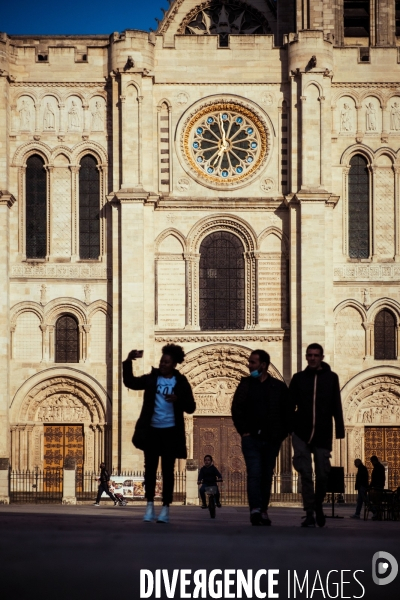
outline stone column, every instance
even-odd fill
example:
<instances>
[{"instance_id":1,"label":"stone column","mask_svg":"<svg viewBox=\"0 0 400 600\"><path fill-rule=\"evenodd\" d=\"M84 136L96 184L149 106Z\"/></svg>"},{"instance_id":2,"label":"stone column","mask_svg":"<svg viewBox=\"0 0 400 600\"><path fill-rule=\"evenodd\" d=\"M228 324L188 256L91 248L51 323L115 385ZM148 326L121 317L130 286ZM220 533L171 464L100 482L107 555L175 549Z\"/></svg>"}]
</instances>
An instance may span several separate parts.
<instances>
[{"instance_id":1,"label":"stone column","mask_svg":"<svg viewBox=\"0 0 400 600\"><path fill-rule=\"evenodd\" d=\"M66 458L64 462L63 473L63 490L62 505L74 505L77 503L76 498L76 464L74 458Z\"/></svg>"},{"instance_id":2,"label":"stone column","mask_svg":"<svg viewBox=\"0 0 400 600\"><path fill-rule=\"evenodd\" d=\"M8 458L0 458L0 504L10 504L9 483L9 467L10 467Z\"/></svg>"},{"instance_id":3,"label":"stone column","mask_svg":"<svg viewBox=\"0 0 400 600\"><path fill-rule=\"evenodd\" d=\"M186 496L185 503L186 505L197 506L199 505L199 495L197 482L198 478L198 464L197 460L192 459L188 459L186 463Z\"/></svg>"},{"instance_id":4,"label":"stone column","mask_svg":"<svg viewBox=\"0 0 400 600\"><path fill-rule=\"evenodd\" d=\"M9 419L10 391L10 372L9 368L10 346L10 326L9 311L10 291L9 287L10 251L10 210L15 201L13 196L0 187L0 300L0 337L1 341L0 346L0 379L2 382L0 389L0 457L9 457L10 447Z\"/></svg>"},{"instance_id":5,"label":"stone column","mask_svg":"<svg viewBox=\"0 0 400 600\"><path fill-rule=\"evenodd\" d=\"M400 171L400 167L394 167L395 179L394 191L395 197L395 224L395 256L394 258L396 262L400 262L400 184L400 177L399 179Z\"/></svg>"}]
</instances>

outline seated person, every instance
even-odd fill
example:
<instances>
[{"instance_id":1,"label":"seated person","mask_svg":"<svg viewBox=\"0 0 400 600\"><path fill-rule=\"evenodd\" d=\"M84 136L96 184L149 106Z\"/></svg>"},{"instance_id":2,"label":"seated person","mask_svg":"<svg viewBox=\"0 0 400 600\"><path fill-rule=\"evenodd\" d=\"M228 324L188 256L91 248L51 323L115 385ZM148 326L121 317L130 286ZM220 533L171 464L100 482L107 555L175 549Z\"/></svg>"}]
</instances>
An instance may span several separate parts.
<instances>
[{"instance_id":1,"label":"seated person","mask_svg":"<svg viewBox=\"0 0 400 600\"><path fill-rule=\"evenodd\" d=\"M207 508L205 488L211 486L217 486L217 491L215 495L216 503L217 507L221 507L220 500L220 496L217 484L217 480L218 481L222 482L222 476L216 467L214 466L212 456L210 455L204 455L204 466L200 469L197 483L202 485L199 490L202 501L202 505L201 508Z\"/></svg>"}]
</instances>

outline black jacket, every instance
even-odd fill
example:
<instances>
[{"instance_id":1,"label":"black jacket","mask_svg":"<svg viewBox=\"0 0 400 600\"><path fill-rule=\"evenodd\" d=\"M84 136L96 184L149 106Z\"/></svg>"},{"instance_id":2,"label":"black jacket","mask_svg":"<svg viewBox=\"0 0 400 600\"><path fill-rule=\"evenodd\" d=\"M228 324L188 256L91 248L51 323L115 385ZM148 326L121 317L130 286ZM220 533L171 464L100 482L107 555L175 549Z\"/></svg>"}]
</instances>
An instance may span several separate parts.
<instances>
[{"instance_id":1,"label":"black jacket","mask_svg":"<svg viewBox=\"0 0 400 600\"><path fill-rule=\"evenodd\" d=\"M222 480L222 475L214 465L210 465L209 467L204 466L200 469L198 477L198 483L202 483L209 486L216 485L216 480Z\"/></svg>"},{"instance_id":2,"label":"black jacket","mask_svg":"<svg viewBox=\"0 0 400 600\"><path fill-rule=\"evenodd\" d=\"M345 433L340 393L339 380L337 374L331 371L330 366L322 361L320 370L313 370L308 367L304 370L294 375L289 387L291 405L295 411L293 415L293 431L300 439L317 447L332 450L332 417L335 421L336 438L341 439L345 437Z\"/></svg>"},{"instance_id":3,"label":"black jacket","mask_svg":"<svg viewBox=\"0 0 400 600\"><path fill-rule=\"evenodd\" d=\"M359 490L361 487L368 488L369 476L367 467L363 464L361 464L358 468L356 476L355 485L355 490Z\"/></svg>"},{"instance_id":4,"label":"black jacket","mask_svg":"<svg viewBox=\"0 0 400 600\"><path fill-rule=\"evenodd\" d=\"M153 368L151 373L138 377L134 377L132 369L132 361L127 360L122 363L123 367L123 382L125 386L133 390L144 390L144 395L142 409L134 431L132 442L136 447L142 450L147 450L146 444L153 414L154 412L157 383L157 379L160 374L159 369ZM176 434L174 452L176 458L187 458L187 454L184 421L184 412L191 414L195 411L196 407L191 387L186 377L175 369L176 385L173 392L178 398L173 404L174 410Z\"/></svg>"},{"instance_id":5,"label":"black jacket","mask_svg":"<svg viewBox=\"0 0 400 600\"><path fill-rule=\"evenodd\" d=\"M274 442L280 442L285 439L289 431L289 408L288 388L285 383L271 376L266 379L266 416L264 422L260 423L257 417L257 408L255 404L255 398L258 392L256 386L265 385L258 379L249 376L242 378L234 394L231 411L234 425L240 435L244 433L249 433L254 436Z\"/></svg>"},{"instance_id":6,"label":"black jacket","mask_svg":"<svg viewBox=\"0 0 400 600\"><path fill-rule=\"evenodd\" d=\"M386 480L385 468L382 463L378 462L378 463L374 465L371 476L371 481L370 486L374 488L381 489L385 489L385 478Z\"/></svg>"},{"instance_id":7,"label":"black jacket","mask_svg":"<svg viewBox=\"0 0 400 600\"><path fill-rule=\"evenodd\" d=\"M99 480L101 484L107 485L110 480L110 476L106 468L102 468L100 472L100 476Z\"/></svg>"}]
</instances>

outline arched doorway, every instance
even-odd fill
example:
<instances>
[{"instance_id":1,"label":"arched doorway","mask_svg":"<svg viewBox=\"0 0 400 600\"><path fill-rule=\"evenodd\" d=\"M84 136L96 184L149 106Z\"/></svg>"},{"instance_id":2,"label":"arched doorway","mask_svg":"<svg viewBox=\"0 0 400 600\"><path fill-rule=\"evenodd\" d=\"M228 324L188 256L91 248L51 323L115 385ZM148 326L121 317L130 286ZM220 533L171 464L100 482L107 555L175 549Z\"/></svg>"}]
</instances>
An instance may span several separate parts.
<instances>
[{"instance_id":1,"label":"arched doorway","mask_svg":"<svg viewBox=\"0 0 400 600\"><path fill-rule=\"evenodd\" d=\"M385 374L379 369L371 369L357 376L346 385L343 391L344 405L344 413L346 428L347 463L349 472L354 471L352 463L355 458L361 458L371 472L372 466L369 460L372 455L377 455L381 462L386 464L388 471L387 487L394 489L400 485L400 369L393 367L387 367Z\"/></svg>"},{"instance_id":2,"label":"arched doorway","mask_svg":"<svg viewBox=\"0 0 400 600\"><path fill-rule=\"evenodd\" d=\"M110 444L109 425L107 421L107 397L105 392L97 382L85 374L64 367L51 369L34 376L20 388L14 398L10 412L11 450L11 465L13 469L31 469L38 468L44 471L63 467L65 459L74 458L79 472L97 470L99 462L110 455Z\"/></svg>"},{"instance_id":3,"label":"arched doorway","mask_svg":"<svg viewBox=\"0 0 400 600\"><path fill-rule=\"evenodd\" d=\"M241 449L241 441L232 422L231 413L231 406L233 395L240 380L244 376L248 376L247 362L251 349L233 344L211 344L188 353L181 371L189 380L193 389L197 407L194 416L186 417L188 439L189 457L197 460L201 466L204 455L211 454L218 468L225 473L245 472L245 465ZM290 452L290 443L287 439L282 446L276 470L280 472L291 472ZM269 369L272 375L283 380L277 369L271 364Z\"/></svg>"}]
</instances>

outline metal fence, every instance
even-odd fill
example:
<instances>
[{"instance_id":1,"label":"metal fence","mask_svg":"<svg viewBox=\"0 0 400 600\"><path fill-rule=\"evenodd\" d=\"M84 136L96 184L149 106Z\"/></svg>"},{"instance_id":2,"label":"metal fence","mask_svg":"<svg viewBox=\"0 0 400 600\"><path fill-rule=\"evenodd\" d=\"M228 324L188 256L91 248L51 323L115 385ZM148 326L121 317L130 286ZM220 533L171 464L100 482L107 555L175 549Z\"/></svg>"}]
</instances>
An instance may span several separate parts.
<instances>
[{"instance_id":1,"label":"metal fence","mask_svg":"<svg viewBox=\"0 0 400 600\"><path fill-rule=\"evenodd\" d=\"M121 494L127 502L136 502L144 500L144 471L126 471L118 473L114 470L110 477L114 489L117 494ZM99 474L96 472L77 473L76 488L76 496L78 501L85 501L94 500L97 494ZM173 502L185 504L186 494L186 471L174 473L174 487ZM156 482L156 499L161 498L162 482L162 475L158 472ZM112 500L103 496L102 501Z\"/></svg>"},{"instance_id":2,"label":"metal fence","mask_svg":"<svg viewBox=\"0 0 400 600\"><path fill-rule=\"evenodd\" d=\"M61 503L63 494L63 469L48 469L41 471L37 469L22 471L10 470L10 503ZM271 503L281 503L290 504L301 503L301 482L297 473L290 474L274 474L271 491ZM221 502L226 505L247 505L247 477L245 471L241 472L222 472L224 481L220 484ZM118 473L114 471L111 477L115 487L115 491L123 495L125 499L132 503L144 500L144 471L132 471ZM76 470L76 496L78 501L94 501L97 495L99 474L95 472L84 472ZM335 494L335 502L342 503L355 503L357 496L355 488L355 474L345 474L345 494ZM186 471L175 472L173 502L184 504L186 497ZM157 473L156 497L161 499L162 481L161 473ZM332 497L329 492L325 498L325 502L332 502ZM114 480L117 476L119 481Z\"/></svg>"},{"instance_id":3,"label":"metal fence","mask_svg":"<svg viewBox=\"0 0 400 600\"><path fill-rule=\"evenodd\" d=\"M289 474L274 474L271 489L271 503L281 503L294 504L302 502L301 489L301 480L297 473ZM247 505L247 493L246 484L247 480L246 471L241 472L230 472L226 473L222 472L223 478L223 483L219 484L221 496L221 503L228 505ZM335 502L342 503L352 503L356 502L357 494L355 487L355 474L347 474L345 477L345 494L335 494ZM332 499L332 495L328 493L325 498L325 502L331 503Z\"/></svg>"},{"instance_id":4,"label":"metal fence","mask_svg":"<svg viewBox=\"0 0 400 600\"><path fill-rule=\"evenodd\" d=\"M37 468L30 470L10 470L9 476L10 502L15 503L32 503L36 504L61 503L63 494L63 470L53 468L42 471Z\"/></svg>"}]
</instances>

